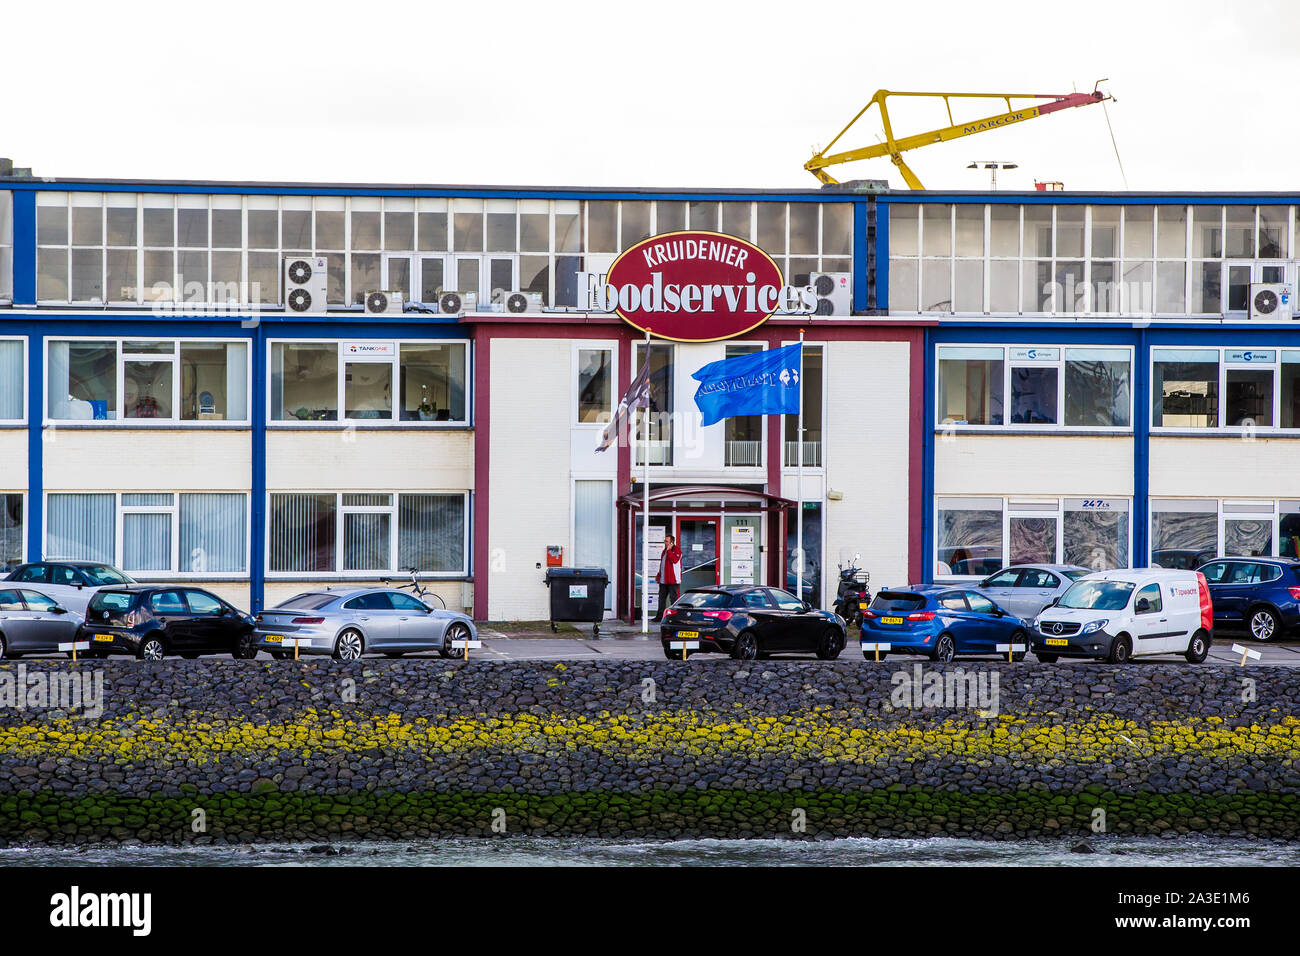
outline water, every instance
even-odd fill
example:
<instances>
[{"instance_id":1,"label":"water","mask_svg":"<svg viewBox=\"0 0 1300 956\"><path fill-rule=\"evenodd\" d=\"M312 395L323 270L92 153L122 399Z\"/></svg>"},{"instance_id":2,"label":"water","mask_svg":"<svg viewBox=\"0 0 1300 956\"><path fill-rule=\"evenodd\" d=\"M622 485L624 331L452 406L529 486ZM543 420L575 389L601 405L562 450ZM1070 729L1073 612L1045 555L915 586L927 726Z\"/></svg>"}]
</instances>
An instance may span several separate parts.
<instances>
[{"instance_id":1,"label":"water","mask_svg":"<svg viewBox=\"0 0 1300 956\"><path fill-rule=\"evenodd\" d=\"M363 842L331 845L344 851L336 856L310 852L311 844L173 847L99 845L79 848L21 847L0 849L0 866L203 866L226 867L269 866L686 866L1041 866L1300 866L1300 843L1227 839L1173 839L1110 837L1089 838L1094 854L1071 853L1070 848L1077 840L989 841L949 838L905 839L850 838L829 840L719 840L633 841L518 837L493 839L460 838L426 842Z\"/></svg>"}]
</instances>

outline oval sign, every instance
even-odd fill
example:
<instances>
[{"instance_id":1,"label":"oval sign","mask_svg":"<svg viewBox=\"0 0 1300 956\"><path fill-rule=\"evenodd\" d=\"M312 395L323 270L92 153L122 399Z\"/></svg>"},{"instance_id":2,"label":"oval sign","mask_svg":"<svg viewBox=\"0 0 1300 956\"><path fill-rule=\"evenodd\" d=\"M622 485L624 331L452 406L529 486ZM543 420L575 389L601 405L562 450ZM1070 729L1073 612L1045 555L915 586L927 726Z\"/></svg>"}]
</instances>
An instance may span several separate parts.
<instances>
[{"instance_id":1,"label":"oval sign","mask_svg":"<svg viewBox=\"0 0 1300 956\"><path fill-rule=\"evenodd\" d=\"M779 266L764 251L747 241L719 233L700 231L682 231L648 238L625 250L610 267L605 285L594 290L594 305L598 311L614 312L634 327L666 339L687 342L715 341L740 335L755 328L787 304L787 291L798 295L798 290L786 290Z\"/></svg>"}]
</instances>

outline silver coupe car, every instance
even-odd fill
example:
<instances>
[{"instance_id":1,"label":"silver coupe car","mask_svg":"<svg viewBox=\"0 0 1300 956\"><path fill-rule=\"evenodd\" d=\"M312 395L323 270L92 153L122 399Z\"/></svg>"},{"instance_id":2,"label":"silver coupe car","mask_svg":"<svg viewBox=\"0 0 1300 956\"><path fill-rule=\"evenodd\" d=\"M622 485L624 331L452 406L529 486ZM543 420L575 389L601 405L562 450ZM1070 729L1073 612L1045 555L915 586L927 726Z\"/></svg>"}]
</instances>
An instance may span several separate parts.
<instances>
[{"instance_id":1,"label":"silver coupe car","mask_svg":"<svg viewBox=\"0 0 1300 956\"><path fill-rule=\"evenodd\" d=\"M453 645L455 641L477 639L473 619L462 613L429 607L408 592L394 589L355 588L305 592L257 615L253 646L278 658L293 656L296 644L298 655L330 655L339 660L357 660L364 654L373 652L395 657L411 652L437 650L445 658L459 655Z\"/></svg>"}]
</instances>

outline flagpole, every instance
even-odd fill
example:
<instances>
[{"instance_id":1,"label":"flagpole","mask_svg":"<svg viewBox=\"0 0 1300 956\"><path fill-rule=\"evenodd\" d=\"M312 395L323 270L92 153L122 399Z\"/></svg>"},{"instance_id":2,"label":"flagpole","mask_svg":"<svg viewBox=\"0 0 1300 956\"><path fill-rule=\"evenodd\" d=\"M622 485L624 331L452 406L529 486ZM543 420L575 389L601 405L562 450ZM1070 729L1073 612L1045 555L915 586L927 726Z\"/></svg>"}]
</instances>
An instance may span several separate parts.
<instances>
[{"instance_id":1,"label":"flagpole","mask_svg":"<svg viewBox=\"0 0 1300 956\"><path fill-rule=\"evenodd\" d=\"M643 420L643 464L644 468L643 487L643 520L642 539L643 543L642 582L642 634L648 634L649 534L649 511L650 505L649 486L650 470L649 466L650 450L649 428L650 410L649 391L650 385L647 379L646 393L647 399L645 408L646 414ZM645 341L645 354L644 359L647 369L650 358L650 331L647 327Z\"/></svg>"},{"instance_id":2,"label":"flagpole","mask_svg":"<svg viewBox=\"0 0 1300 956\"><path fill-rule=\"evenodd\" d=\"M804 441L803 408L804 380L803 354L804 330L800 329L799 340L800 344L799 355L798 396L799 402L797 436L797 492L796 496L797 516L797 554L798 558L797 577L797 595L800 600L804 600L803 591L803 571L804 561L803 538L803 464L804 458L803 445Z\"/></svg>"}]
</instances>

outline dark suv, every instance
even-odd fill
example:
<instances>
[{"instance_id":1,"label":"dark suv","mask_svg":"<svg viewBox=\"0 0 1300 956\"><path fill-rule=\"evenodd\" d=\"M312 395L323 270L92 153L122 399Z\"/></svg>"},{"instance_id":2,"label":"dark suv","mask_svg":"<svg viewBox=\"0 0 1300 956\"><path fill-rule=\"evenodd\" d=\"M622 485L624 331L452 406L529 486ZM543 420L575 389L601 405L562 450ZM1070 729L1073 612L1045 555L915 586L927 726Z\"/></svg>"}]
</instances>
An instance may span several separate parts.
<instances>
[{"instance_id":1,"label":"dark suv","mask_svg":"<svg viewBox=\"0 0 1300 956\"><path fill-rule=\"evenodd\" d=\"M231 654L238 658L252 658L257 654L252 645L254 622L252 617L202 589L180 586L106 588L95 593L88 605L85 621L78 633L77 640L90 643L90 656L104 657L111 653L131 654L145 660L159 660L171 653L191 660L202 654Z\"/></svg>"},{"instance_id":2,"label":"dark suv","mask_svg":"<svg viewBox=\"0 0 1300 956\"><path fill-rule=\"evenodd\" d=\"M1276 639L1300 624L1300 561L1286 558L1219 558L1203 565L1197 570L1205 576L1212 599L1215 626L1245 626L1254 638L1261 641Z\"/></svg>"}]
</instances>

